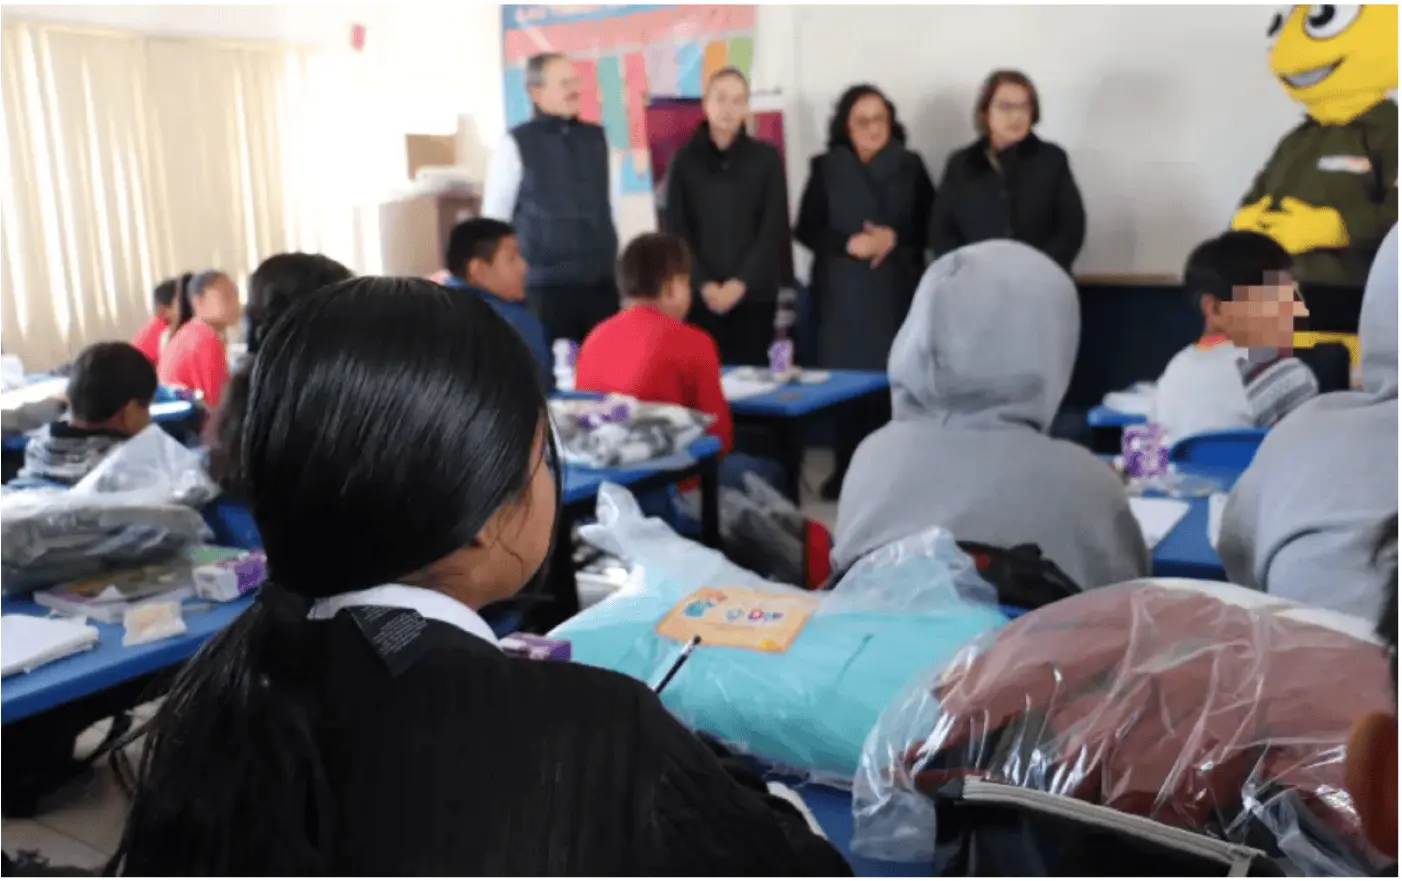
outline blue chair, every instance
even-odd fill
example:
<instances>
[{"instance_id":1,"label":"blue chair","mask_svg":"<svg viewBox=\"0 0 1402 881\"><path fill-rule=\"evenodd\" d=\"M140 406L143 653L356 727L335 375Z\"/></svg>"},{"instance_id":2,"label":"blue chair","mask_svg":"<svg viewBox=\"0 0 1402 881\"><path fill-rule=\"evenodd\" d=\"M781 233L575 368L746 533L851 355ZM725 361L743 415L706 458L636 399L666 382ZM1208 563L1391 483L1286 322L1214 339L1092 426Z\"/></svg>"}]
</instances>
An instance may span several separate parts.
<instances>
[{"instance_id":1,"label":"blue chair","mask_svg":"<svg viewBox=\"0 0 1402 881\"><path fill-rule=\"evenodd\" d=\"M1169 453L1170 462L1207 466L1224 467L1244 469L1249 466L1266 434L1265 429L1235 429L1209 432L1182 438L1173 444Z\"/></svg>"},{"instance_id":2,"label":"blue chair","mask_svg":"<svg viewBox=\"0 0 1402 881\"><path fill-rule=\"evenodd\" d=\"M205 507L202 512L205 520L214 534L214 543L221 546L249 550L257 550L262 548L261 537L246 504L231 499L219 498Z\"/></svg>"}]
</instances>

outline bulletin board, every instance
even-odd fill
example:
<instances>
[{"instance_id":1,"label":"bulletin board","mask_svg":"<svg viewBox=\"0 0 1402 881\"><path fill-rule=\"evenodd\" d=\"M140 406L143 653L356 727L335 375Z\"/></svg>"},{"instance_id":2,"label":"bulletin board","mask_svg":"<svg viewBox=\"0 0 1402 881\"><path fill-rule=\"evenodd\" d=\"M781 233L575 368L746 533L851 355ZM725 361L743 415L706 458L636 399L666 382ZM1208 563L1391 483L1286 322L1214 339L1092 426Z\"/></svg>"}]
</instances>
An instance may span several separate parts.
<instances>
[{"instance_id":1,"label":"bulletin board","mask_svg":"<svg viewBox=\"0 0 1402 881\"><path fill-rule=\"evenodd\" d=\"M684 6L640 5L574 6L502 5L505 107L508 127L529 120L532 111L525 87L525 64L532 55L558 51L573 60L582 82L581 118L603 125L613 156L621 195L652 194L653 186L646 109L649 94L699 98L706 78L721 67L734 66L749 76L753 57L756 8L752 5L706 5Z\"/></svg>"}]
</instances>

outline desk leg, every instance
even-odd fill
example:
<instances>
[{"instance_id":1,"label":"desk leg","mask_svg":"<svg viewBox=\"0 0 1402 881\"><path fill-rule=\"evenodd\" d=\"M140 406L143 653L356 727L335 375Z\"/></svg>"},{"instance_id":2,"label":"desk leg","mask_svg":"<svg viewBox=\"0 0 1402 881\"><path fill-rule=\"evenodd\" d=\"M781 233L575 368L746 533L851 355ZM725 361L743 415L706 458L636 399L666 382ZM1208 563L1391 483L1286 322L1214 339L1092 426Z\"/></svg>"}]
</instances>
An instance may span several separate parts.
<instances>
[{"instance_id":1,"label":"desk leg","mask_svg":"<svg viewBox=\"0 0 1402 881\"><path fill-rule=\"evenodd\" d=\"M702 542L709 547L719 549L721 545L719 521L719 507L718 458L713 456L701 462L700 475Z\"/></svg>"},{"instance_id":2,"label":"desk leg","mask_svg":"<svg viewBox=\"0 0 1402 881\"><path fill-rule=\"evenodd\" d=\"M774 427L781 460L786 469L788 486L781 488L795 505L801 505L801 489L803 477L804 447L804 430L807 422L802 419L784 419L775 421Z\"/></svg>"}]
</instances>

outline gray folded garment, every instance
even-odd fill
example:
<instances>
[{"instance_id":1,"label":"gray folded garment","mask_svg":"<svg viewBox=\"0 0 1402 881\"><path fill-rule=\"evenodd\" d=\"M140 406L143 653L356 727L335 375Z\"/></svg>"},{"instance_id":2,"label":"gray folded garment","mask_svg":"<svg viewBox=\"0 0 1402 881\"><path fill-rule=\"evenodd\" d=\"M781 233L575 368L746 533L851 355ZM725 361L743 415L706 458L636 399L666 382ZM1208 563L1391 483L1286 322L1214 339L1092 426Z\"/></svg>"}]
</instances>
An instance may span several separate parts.
<instances>
[{"instance_id":1,"label":"gray folded garment","mask_svg":"<svg viewBox=\"0 0 1402 881\"><path fill-rule=\"evenodd\" d=\"M689 446L704 434L713 419L708 415L676 405L647 403L614 398L602 402L585 400L551 400L552 418L565 460L585 467L600 468L619 468L685 453Z\"/></svg>"},{"instance_id":2,"label":"gray folded garment","mask_svg":"<svg viewBox=\"0 0 1402 881\"><path fill-rule=\"evenodd\" d=\"M22 434L39 428L59 418L67 408L63 398L49 398L41 400L24 403L17 406L0 409L0 433L7 435Z\"/></svg>"},{"instance_id":3,"label":"gray folded garment","mask_svg":"<svg viewBox=\"0 0 1402 881\"><path fill-rule=\"evenodd\" d=\"M0 589L6 597L109 571L165 561L210 536L201 514L190 508L175 504L126 505L122 506L76 504L62 507L38 506L22 511L8 510L0 525ZM24 492L55 493L62 491L34 490Z\"/></svg>"}]
</instances>

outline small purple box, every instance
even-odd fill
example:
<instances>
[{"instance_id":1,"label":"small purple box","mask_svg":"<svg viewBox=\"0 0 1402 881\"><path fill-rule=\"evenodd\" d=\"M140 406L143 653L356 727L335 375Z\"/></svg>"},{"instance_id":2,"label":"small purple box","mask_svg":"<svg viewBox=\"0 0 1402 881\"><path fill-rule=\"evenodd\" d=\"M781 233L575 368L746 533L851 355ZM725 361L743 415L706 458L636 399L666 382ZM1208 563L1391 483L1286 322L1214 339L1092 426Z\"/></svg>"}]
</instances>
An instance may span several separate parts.
<instances>
[{"instance_id":1,"label":"small purple box","mask_svg":"<svg viewBox=\"0 0 1402 881\"><path fill-rule=\"evenodd\" d=\"M545 660L567 662L571 661L571 645L569 641L517 632L500 639L500 646L506 654L533 660Z\"/></svg>"},{"instance_id":2,"label":"small purple box","mask_svg":"<svg viewBox=\"0 0 1402 881\"><path fill-rule=\"evenodd\" d=\"M1161 426L1151 423L1125 427L1122 437L1122 450L1125 474L1132 479L1140 479L1160 477L1168 473L1169 467L1168 449Z\"/></svg>"},{"instance_id":3,"label":"small purple box","mask_svg":"<svg viewBox=\"0 0 1402 881\"><path fill-rule=\"evenodd\" d=\"M194 571L195 593L201 598L216 602L228 602L248 594L260 586L266 578L266 557L261 551L252 551L235 558L196 567Z\"/></svg>"},{"instance_id":4,"label":"small purple box","mask_svg":"<svg viewBox=\"0 0 1402 881\"><path fill-rule=\"evenodd\" d=\"M788 339L780 339L773 343L769 349L769 362L771 373L777 377L781 377L791 371L794 365L794 346L792 341Z\"/></svg>"}]
</instances>

